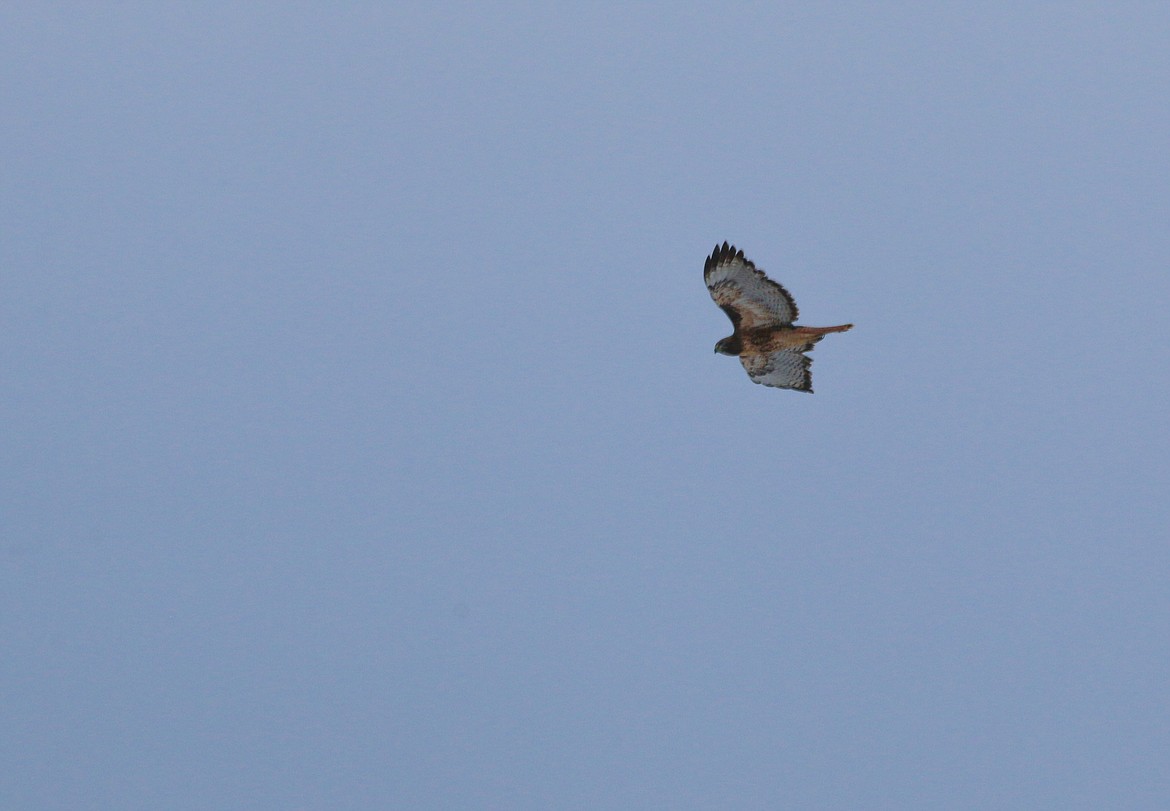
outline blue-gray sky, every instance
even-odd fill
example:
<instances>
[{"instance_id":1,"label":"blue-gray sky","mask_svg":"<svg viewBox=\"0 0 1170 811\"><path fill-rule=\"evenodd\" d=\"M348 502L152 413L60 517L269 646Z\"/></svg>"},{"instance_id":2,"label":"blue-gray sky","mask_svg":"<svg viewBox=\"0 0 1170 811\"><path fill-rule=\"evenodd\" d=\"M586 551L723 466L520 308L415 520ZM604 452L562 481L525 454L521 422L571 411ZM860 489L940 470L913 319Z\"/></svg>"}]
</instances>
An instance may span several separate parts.
<instances>
[{"instance_id":1,"label":"blue-gray sky","mask_svg":"<svg viewBox=\"0 0 1170 811\"><path fill-rule=\"evenodd\" d=\"M0 373L0 631L0 806L17 809L653 808L834 809L1165 809L1170 802L1170 455L1167 314L1170 303L1170 6L1161 3L781 4L22 4L0 10ZM711 352L730 326L701 283L704 256L726 238L794 292L806 324L856 323L817 346L813 396L753 386L735 361Z\"/></svg>"}]
</instances>

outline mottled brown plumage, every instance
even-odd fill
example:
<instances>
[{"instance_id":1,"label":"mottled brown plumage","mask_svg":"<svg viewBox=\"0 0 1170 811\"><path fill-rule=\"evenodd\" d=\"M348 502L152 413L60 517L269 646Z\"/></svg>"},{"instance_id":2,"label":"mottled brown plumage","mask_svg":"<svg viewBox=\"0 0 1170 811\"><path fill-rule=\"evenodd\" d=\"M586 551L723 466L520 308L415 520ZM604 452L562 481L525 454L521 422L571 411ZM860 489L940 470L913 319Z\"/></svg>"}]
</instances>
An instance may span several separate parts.
<instances>
[{"instance_id":1,"label":"mottled brown plumage","mask_svg":"<svg viewBox=\"0 0 1170 811\"><path fill-rule=\"evenodd\" d=\"M852 324L829 327L799 327L792 324L798 318L798 309L792 297L784 287L770 279L750 261L745 258L743 252L725 242L717 246L705 262L704 278L712 298L729 317L734 327L734 333L716 343L715 352L739 357L745 370L753 381L768 386L792 389L812 393L810 368L812 360L805 354L828 333L848 331Z\"/></svg>"}]
</instances>

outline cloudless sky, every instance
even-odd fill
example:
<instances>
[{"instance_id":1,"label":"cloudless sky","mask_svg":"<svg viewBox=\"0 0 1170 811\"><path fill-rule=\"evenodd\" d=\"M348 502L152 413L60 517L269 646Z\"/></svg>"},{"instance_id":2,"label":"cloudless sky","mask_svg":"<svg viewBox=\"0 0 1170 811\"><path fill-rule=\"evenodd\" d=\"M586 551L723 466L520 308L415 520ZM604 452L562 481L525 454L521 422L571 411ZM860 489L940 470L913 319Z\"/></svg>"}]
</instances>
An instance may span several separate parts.
<instances>
[{"instance_id":1,"label":"cloudless sky","mask_svg":"<svg viewBox=\"0 0 1170 811\"><path fill-rule=\"evenodd\" d=\"M1170 6L1160 3L808 3L771 4L11 3L0 10L0 720L0 807L14 809L1087 809L1170 808L1170 341ZM711 352L730 326L702 285L703 257L727 239L793 292L807 325L857 324L816 347L813 396L753 385L735 360Z\"/></svg>"}]
</instances>

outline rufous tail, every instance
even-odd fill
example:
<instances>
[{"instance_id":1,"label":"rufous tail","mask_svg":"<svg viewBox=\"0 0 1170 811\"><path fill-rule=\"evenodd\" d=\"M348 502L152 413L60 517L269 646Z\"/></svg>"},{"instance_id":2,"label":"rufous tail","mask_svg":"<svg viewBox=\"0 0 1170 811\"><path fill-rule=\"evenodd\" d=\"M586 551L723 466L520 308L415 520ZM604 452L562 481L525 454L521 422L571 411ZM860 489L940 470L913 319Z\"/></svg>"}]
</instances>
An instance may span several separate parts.
<instances>
[{"instance_id":1,"label":"rufous tail","mask_svg":"<svg viewBox=\"0 0 1170 811\"><path fill-rule=\"evenodd\" d=\"M795 331L802 334L811 336L816 335L823 335L831 333L845 332L852 328L854 324L846 324L842 325L825 327L794 327Z\"/></svg>"}]
</instances>

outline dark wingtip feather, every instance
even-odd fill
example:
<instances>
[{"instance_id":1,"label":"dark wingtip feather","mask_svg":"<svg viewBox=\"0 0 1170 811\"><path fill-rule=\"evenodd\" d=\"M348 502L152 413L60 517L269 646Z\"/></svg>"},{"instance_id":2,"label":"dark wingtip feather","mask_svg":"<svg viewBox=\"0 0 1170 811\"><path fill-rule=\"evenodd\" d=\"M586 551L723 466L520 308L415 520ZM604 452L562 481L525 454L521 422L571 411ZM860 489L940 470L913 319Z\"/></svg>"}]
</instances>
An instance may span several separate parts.
<instances>
[{"instance_id":1,"label":"dark wingtip feather","mask_svg":"<svg viewBox=\"0 0 1170 811\"><path fill-rule=\"evenodd\" d=\"M710 255L706 260L704 266L704 273L708 272L715 267L731 259L744 259L743 250L738 250L728 242L724 241L722 245L716 244Z\"/></svg>"}]
</instances>

